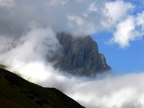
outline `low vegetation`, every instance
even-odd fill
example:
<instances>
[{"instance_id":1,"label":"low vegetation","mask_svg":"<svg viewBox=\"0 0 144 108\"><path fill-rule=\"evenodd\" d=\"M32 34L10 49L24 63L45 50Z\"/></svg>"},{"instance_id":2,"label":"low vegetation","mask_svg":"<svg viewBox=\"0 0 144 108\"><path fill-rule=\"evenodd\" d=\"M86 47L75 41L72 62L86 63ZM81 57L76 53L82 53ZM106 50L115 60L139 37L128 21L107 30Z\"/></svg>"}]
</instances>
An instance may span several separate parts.
<instances>
[{"instance_id":1,"label":"low vegetation","mask_svg":"<svg viewBox=\"0 0 144 108\"><path fill-rule=\"evenodd\" d=\"M1 85L0 94L0 108L83 108L82 106L75 101L70 98L58 90L54 88L44 88L29 82L14 74L4 69L2 69L3 67L0 70L0 87Z\"/></svg>"}]
</instances>

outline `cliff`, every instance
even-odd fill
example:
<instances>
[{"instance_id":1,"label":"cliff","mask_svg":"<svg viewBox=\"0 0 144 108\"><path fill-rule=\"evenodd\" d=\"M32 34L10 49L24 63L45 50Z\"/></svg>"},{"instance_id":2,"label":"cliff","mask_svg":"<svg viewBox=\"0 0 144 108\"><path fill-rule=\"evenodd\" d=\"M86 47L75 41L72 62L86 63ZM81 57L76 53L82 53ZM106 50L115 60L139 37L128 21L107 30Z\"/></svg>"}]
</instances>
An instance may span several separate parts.
<instances>
[{"instance_id":1,"label":"cliff","mask_svg":"<svg viewBox=\"0 0 144 108\"><path fill-rule=\"evenodd\" d=\"M111 69L111 67L107 65L106 60L103 54L99 53L98 48L98 46L96 42L89 36L82 36L76 37L71 35L67 33L62 32L57 34L57 37L59 41L61 46L59 50L58 49L57 53L49 60L55 63L55 67L63 71L70 73L74 75L85 76L93 76L97 74L97 73L101 73L106 71L110 71Z\"/></svg>"}]
</instances>

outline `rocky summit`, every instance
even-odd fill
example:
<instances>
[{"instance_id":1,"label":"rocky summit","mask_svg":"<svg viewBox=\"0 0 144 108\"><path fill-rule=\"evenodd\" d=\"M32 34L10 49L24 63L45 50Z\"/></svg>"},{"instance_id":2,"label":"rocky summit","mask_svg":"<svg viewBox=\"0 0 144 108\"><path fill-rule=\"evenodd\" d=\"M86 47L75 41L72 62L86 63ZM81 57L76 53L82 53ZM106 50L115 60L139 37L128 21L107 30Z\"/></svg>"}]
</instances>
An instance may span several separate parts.
<instances>
[{"instance_id":1,"label":"rocky summit","mask_svg":"<svg viewBox=\"0 0 144 108\"><path fill-rule=\"evenodd\" d=\"M74 75L83 76L94 76L98 73L101 73L106 71L110 71L111 69L111 67L107 65L106 60L103 54L99 53L98 46L96 42L89 36L72 36L71 34L63 32L57 34L57 37L61 46L59 49L50 60L51 61L55 63L55 67L63 71L70 73Z\"/></svg>"}]
</instances>

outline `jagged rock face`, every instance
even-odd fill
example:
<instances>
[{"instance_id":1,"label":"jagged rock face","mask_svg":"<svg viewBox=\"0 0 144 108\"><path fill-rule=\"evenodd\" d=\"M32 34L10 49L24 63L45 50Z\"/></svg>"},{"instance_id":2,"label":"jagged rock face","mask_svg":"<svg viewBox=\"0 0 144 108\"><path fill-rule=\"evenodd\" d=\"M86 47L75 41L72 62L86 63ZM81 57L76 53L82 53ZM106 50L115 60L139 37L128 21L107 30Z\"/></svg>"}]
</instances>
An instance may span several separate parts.
<instances>
[{"instance_id":1,"label":"jagged rock face","mask_svg":"<svg viewBox=\"0 0 144 108\"><path fill-rule=\"evenodd\" d=\"M57 53L55 54L51 60L51 61L55 62L55 67L67 72L75 75L86 76L92 76L97 74L97 73L111 70L111 68L107 65L106 60L104 56L104 55L99 53L97 44L90 36L80 37L75 37L70 35L70 34L62 32L57 34L57 37L61 45L61 47Z\"/></svg>"}]
</instances>

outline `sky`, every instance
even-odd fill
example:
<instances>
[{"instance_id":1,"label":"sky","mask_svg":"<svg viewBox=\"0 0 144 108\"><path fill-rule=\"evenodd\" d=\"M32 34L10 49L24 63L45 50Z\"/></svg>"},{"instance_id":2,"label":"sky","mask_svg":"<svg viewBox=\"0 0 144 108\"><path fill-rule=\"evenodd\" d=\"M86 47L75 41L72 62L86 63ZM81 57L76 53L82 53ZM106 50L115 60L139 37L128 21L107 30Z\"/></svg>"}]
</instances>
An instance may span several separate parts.
<instances>
[{"instance_id":1,"label":"sky","mask_svg":"<svg viewBox=\"0 0 144 108\"><path fill-rule=\"evenodd\" d=\"M93 33L92 38L98 43L99 51L105 55L107 62L112 68L115 74L120 75L126 74L128 73L139 72L143 72L144 68L143 66L144 62L144 58L143 53L144 55L144 49L143 47L144 43L144 39L138 40L131 42L130 41L130 46L127 48L121 48L116 44L111 45L107 45L107 41L112 34L108 32L100 32L102 33L94 34ZM100 37L98 36L101 35Z\"/></svg>"},{"instance_id":2,"label":"sky","mask_svg":"<svg viewBox=\"0 0 144 108\"><path fill-rule=\"evenodd\" d=\"M115 74L121 75L134 72L143 72L144 68L143 66L144 62L144 58L143 53L144 55L144 50L143 46L144 44L144 40L143 33L140 37L140 38L135 37L134 39L130 39L130 37L133 37L131 33L133 31L128 31L130 32L126 34L122 34L119 32L118 34L118 29L116 26L115 29L117 29L117 36L116 36L116 32L106 31L101 31L97 33L91 34L92 38L98 43L99 47L99 51L104 54L107 60L107 62L112 68L115 72ZM137 15L143 13L144 9L143 4L144 6L144 1L142 0L125 0L123 1L131 3L134 7L134 8L129 10L132 11L126 15L124 19L123 19L118 23L121 23L131 16L132 17L137 17ZM119 37L123 35L125 36L123 38L120 43L120 38L118 42L118 40L114 39L114 43L110 44L109 45L109 40L111 37L118 37L118 35L120 35ZM142 25L138 27L136 25L134 26L133 26L135 30L139 32L144 31L142 30L143 26ZM144 16L141 20L142 23L144 20ZM124 26L128 26L125 22L124 25ZM126 28L121 32L125 32ZM125 38L126 36L127 38L127 39ZM123 44L122 42L123 40ZM120 28L119 29L120 31ZM140 28L140 31L139 30ZM125 41L127 42L124 42Z\"/></svg>"},{"instance_id":3,"label":"sky","mask_svg":"<svg viewBox=\"0 0 144 108\"><path fill-rule=\"evenodd\" d=\"M74 34L91 35L98 44L100 52L105 55L108 63L112 68L116 74L122 74L131 72L142 71L144 70L143 63L143 56L144 50L142 46L144 38L143 39L144 29L144 9L143 4L144 6L144 1L142 0L83 0L85 1L79 0L70 1L68 0L59 0L61 1L53 0L43 0L43 2L36 0L35 2L32 0L31 1L25 0L26 1L20 0L0 0L0 5L1 9L0 11L1 15L0 22L1 26L0 27L0 34L4 36L7 35L11 35L15 37L19 37L26 32L31 28L35 26L44 27L44 28L49 27L55 32L65 31Z\"/></svg>"},{"instance_id":4,"label":"sky","mask_svg":"<svg viewBox=\"0 0 144 108\"><path fill-rule=\"evenodd\" d=\"M144 1L142 0L0 0L0 64L8 66L7 69L19 75L29 81L45 87L55 87L87 108L144 108L144 87L141 85L144 85L143 78L144 80L144 49L142 46L144 43ZM104 77L99 76L95 78L77 77L64 73L58 69L54 68L53 63L46 61L61 47L56 37L56 33L62 31L68 32L75 36L82 36L91 35L94 40L98 43L99 51L105 55L107 62L112 68L115 75L104 74Z\"/></svg>"}]
</instances>

